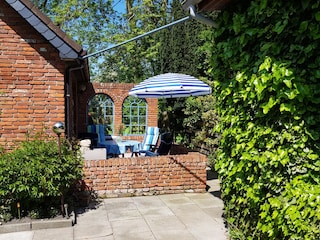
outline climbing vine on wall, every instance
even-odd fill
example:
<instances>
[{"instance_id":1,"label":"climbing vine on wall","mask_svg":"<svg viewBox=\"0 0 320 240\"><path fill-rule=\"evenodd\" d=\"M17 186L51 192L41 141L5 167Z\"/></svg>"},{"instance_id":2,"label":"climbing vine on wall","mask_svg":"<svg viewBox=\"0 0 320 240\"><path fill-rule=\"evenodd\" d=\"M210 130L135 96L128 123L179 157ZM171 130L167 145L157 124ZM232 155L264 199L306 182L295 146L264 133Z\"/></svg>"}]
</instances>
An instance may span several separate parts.
<instances>
[{"instance_id":1,"label":"climbing vine on wall","mask_svg":"<svg viewBox=\"0 0 320 240\"><path fill-rule=\"evenodd\" d=\"M284 1L253 0L244 2L238 1L221 13L217 20L219 28L207 35L209 43L206 47L211 54L209 61L211 67L208 72L215 81L214 89L217 100L220 123L217 129L222 135L216 165L221 181L226 215L233 239L320 239L320 161L319 157L320 151L320 110L320 5L319 1L304 1L300 0Z\"/></svg>"}]
</instances>

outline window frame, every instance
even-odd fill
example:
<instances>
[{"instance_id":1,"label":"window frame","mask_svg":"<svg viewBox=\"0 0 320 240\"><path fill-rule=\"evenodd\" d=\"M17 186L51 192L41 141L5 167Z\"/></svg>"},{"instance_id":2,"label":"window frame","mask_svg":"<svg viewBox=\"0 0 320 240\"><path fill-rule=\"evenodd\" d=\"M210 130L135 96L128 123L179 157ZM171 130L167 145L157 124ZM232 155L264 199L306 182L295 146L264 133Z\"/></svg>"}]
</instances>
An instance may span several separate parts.
<instances>
[{"instance_id":1,"label":"window frame","mask_svg":"<svg viewBox=\"0 0 320 240\"><path fill-rule=\"evenodd\" d=\"M122 123L124 131L123 134L130 135L142 135L144 134L148 124L147 122L148 120L148 105L147 101L143 98L133 97L134 96L129 96L124 99L122 106ZM129 102L127 107L126 105L128 101ZM127 111L126 108L130 108Z\"/></svg>"},{"instance_id":2,"label":"window frame","mask_svg":"<svg viewBox=\"0 0 320 240\"><path fill-rule=\"evenodd\" d=\"M115 108L113 99L107 94L102 93L98 93L96 94L90 98L87 104L87 124L88 126L89 114L90 113L94 113L95 116L92 116L95 121L97 121L93 124L100 124L104 125L105 129L105 133L108 134L113 135L114 133L115 112ZM96 97L100 97L99 98L96 103L99 106L90 106L90 104ZM97 111L100 107L102 115L102 120L101 118L96 116L98 114ZM111 123L107 123L107 119L110 119ZM111 114L107 114L110 113L111 111Z\"/></svg>"}]
</instances>

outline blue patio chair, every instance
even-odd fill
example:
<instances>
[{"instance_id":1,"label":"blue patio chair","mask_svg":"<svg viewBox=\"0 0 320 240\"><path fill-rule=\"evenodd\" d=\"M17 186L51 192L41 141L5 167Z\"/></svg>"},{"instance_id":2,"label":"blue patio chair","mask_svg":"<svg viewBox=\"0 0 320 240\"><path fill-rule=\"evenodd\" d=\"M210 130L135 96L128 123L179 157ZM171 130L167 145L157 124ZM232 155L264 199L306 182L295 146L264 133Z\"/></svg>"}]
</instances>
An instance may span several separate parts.
<instances>
[{"instance_id":1,"label":"blue patio chair","mask_svg":"<svg viewBox=\"0 0 320 240\"><path fill-rule=\"evenodd\" d=\"M157 127L147 127L146 133L145 134L144 139L141 145L139 150L134 152L133 152L132 156L133 154L137 155L142 153L146 153L148 151L153 151L157 145L158 140L159 136L159 128Z\"/></svg>"},{"instance_id":2,"label":"blue patio chair","mask_svg":"<svg viewBox=\"0 0 320 240\"><path fill-rule=\"evenodd\" d=\"M105 147L107 151L107 156L117 156L120 154L120 150L118 145L117 144L112 138L110 135L105 135L105 129L104 125L99 124L97 125L88 125L88 129L87 127L88 132L96 133L98 135L97 140L97 147Z\"/></svg>"}]
</instances>

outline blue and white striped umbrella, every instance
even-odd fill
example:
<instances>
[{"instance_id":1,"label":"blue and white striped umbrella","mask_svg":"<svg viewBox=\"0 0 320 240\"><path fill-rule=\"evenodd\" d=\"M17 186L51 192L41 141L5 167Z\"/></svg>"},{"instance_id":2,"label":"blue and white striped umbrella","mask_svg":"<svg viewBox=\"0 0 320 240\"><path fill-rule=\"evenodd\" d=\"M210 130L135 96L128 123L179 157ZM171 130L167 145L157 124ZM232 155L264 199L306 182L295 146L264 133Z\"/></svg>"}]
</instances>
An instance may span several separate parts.
<instances>
[{"instance_id":1,"label":"blue and white striped umbrella","mask_svg":"<svg viewBox=\"0 0 320 240\"><path fill-rule=\"evenodd\" d=\"M211 93L211 89L210 86L198 79L192 76L184 74L172 73L165 73L147 79L142 82L134 87L129 91L129 95L134 96L141 98L174 98L194 96L207 95Z\"/></svg>"}]
</instances>

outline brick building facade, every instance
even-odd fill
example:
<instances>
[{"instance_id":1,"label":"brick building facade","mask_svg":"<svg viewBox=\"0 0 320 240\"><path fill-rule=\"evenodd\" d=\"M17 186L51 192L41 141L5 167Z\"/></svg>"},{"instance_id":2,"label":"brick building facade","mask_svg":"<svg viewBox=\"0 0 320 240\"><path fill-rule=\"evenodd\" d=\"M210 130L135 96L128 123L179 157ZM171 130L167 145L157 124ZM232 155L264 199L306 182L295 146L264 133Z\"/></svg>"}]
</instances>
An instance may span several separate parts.
<instances>
[{"instance_id":1,"label":"brick building facade","mask_svg":"<svg viewBox=\"0 0 320 240\"><path fill-rule=\"evenodd\" d=\"M54 123L60 121L69 123L69 127L74 124L72 120L76 114L71 109L71 98L75 97L76 82L84 81L85 82L89 80L88 67L85 61L77 61L83 52L82 48L77 44L68 38L61 30L57 29L47 17L39 12L29 1L0 1L0 103L1 107L0 116L0 145L7 149L11 149L19 142L25 139L27 132L36 132L44 130L49 134L53 134L51 130ZM66 86L70 87L68 94L68 100L66 96ZM69 114L65 113L69 110Z\"/></svg>"}]
</instances>

